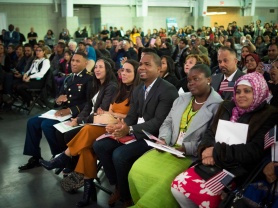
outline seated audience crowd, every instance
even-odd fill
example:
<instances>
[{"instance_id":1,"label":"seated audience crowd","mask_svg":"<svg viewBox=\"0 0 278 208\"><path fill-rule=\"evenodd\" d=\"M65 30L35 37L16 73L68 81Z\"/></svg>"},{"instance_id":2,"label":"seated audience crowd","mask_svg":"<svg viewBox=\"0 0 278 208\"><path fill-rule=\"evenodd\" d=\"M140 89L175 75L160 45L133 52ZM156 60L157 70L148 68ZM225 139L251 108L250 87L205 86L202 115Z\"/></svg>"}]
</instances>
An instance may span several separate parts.
<instances>
[{"instance_id":1,"label":"seated audience crowd","mask_svg":"<svg viewBox=\"0 0 278 208\"><path fill-rule=\"evenodd\" d=\"M260 19L255 24L245 25L242 30L235 22L229 23L227 30L215 23L213 28L204 27L194 30L193 25L178 29L173 26L167 33L164 28L149 30L145 36L141 28L134 28L124 33L123 28L111 27L109 32L105 27L95 36L89 37L86 28L75 32L77 43L72 39L67 28L63 28L58 41L50 28L42 40L37 40L38 36L32 26L27 36L28 43L23 44L26 39L12 24L0 35L0 108L4 111L12 110L15 102L20 101L28 109L35 99L29 89L43 89L49 83L48 95L53 95L53 107L56 111L55 117L72 116L65 124L71 130L62 133L54 127L59 121L37 116L30 118L27 122L25 142L22 154L31 156L26 164L20 166L18 170L23 171L41 166L48 170L56 169L55 174L63 173L66 180L72 180L70 185L76 187L78 182L70 178L69 174L78 174L84 184L83 198L75 205L79 207L87 206L97 196L94 181L97 177L97 159L101 163L104 173L114 191L108 202L109 207L121 201L123 207L218 207L222 199L220 195L227 190L222 189L215 193L211 191L200 171L212 166L229 171L234 177L228 185L235 189L244 183L244 179L255 169L255 164L269 156L269 150L264 150L264 135L278 123L278 24L261 26ZM225 122L230 122L236 125L244 124L248 125L245 138L234 144L219 140L217 127ZM43 159L40 144L44 134L53 156L51 160ZM159 146L163 145L170 146L186 157L178 157L173 154L151 147L149 141ZM268 182L274 180L269 176L275 165L269 161L264 170Z\"/></svg>"}]
</instances>

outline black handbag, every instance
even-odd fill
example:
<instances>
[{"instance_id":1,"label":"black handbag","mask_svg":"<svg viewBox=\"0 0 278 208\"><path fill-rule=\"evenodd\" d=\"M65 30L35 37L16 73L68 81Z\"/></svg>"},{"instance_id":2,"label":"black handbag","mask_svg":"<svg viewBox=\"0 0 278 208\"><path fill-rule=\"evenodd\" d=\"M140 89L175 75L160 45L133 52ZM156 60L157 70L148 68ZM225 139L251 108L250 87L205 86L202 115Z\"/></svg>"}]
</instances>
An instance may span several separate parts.
<instances>
[{"instance_id":1,"label":"black handbag","mask_svg":"<svg viewBox=\"0 0 278 208\"><path fill-rule=\"evenodd\" d=\"M200 162L196 165L194 167L195 172L202 178L205 180L207 180L214 176L223 170L223 169L215 165L205 165Z\"/></svg>"},{"instance_id":2,"label":"black handbag","mask_svg":"<svg viewBox=\"0 0 278 208\"><path fill-rule=\"evenodd\" d=\"M246 201L243 197L244 192L246 189L254 180L262 170L264 168L263 164L264 160L261 162L260 162L258 166L251 172L249 176L245 181L241 187L233 191L231 189L227 194L227 195L221 202L219 206L219 208L248 208L250 207Z\"/></svg>"}]
</instances>

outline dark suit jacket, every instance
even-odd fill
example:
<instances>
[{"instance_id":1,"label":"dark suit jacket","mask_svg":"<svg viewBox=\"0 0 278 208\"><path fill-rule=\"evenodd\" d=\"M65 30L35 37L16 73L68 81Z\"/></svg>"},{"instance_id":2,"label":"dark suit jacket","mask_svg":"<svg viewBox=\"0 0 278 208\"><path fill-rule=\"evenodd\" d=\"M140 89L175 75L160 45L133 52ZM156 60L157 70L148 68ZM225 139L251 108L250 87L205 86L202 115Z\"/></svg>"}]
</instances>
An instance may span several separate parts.
<instances>
[{"instance_id":1,"label":"dark suit jacket","mask_svg":"<svg viewBox=\"0 0 278 208\"><path fill-rule=\"evenodd\" d=\"M77 117L78 124L85 123L93 123L93 116L91 115L90 114L92 110L92 107L94 107L94 112L96 112L99 107L103 110L106 111L108 111L111 103L118 91L118 86L117 82L111 81L106 85L101 87L98 95L96 101L95 105L93 105L92 100L92 96L91 98L87 103L83 110L82 111Z\"/></svg>"},{"instance_id":2,"label":"dark suit jacket","mask_svg":"<svg viewBox=\"0 0 278 208\"><path fill-rule=\"evenodd\" d=\"M213 76L212 77L212 81L211 85L217 93L219 91L220 85L224 78L224 75L222 73L218 73L220 74L217 74ZM231 100L232 96L233 96L233 92L223 92L221 96L223 98L221 99L227 100ZM233 81L235 81L244 74L243 72L237 69L237 71L232 80Z\"/></svg>"},{"instance_id":3,"label":"dark suit jacket","mask_svg":"<svg viewBox=\"0 0 278 208\"><path fill-rule=\"evenodd\" d=\"M12 37L10 37L10 31L6 31L4 35L4 42L6 47L10 44L14 44L12 45L16 46L18 45L20 40L20 36L18 32L14 31L13 30Z\"/></svg>"},{"instance_id":4,"label":"dark suit jacket","mask_svg":"<svg viewBox=\"0 0 278 208\"><path fill-rule=\"evenodd\" d=\"M82 111L85 105L90 99L90 95L92 88L92 76L88 74L87 73L86 69L84 69L79 75L72 80L72 75L71 75L66 78L62 87L60 90L59 95L67 95L68 101L65 103L63 103L62 107L67 108L69 107L72 113L72 116L75 117Z\"/></svg>"},{"instance_id":5,"label":"dark suit jacket","mask_svg":"<svg viewBox=\"0 0 278 208\"><path fill-rule=\"evenodd\" d=\"M127 125L133 127L134 133L137 139L142 139L146 137L142 130L143 129L147 131L156 136L158 135L159 129L169 112L172 106L174 100L178 97L178 93L176 89L173 85L162 79L159 76L147 96L146 100L144 99L145 93L144 88L144 84L141 84L134 89L131 100L130 105L130 109L126 118L124 119ZM137 123L139 117L143 117L145 123L137 124Z\"/></svg>"}]
</instances>

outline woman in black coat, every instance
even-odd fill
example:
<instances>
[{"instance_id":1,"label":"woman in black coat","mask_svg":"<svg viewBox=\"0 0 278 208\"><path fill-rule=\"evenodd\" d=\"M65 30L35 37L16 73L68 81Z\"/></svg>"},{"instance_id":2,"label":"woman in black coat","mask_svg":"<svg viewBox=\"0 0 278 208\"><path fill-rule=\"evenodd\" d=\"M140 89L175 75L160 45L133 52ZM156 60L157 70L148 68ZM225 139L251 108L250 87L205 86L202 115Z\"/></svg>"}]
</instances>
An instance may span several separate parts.
<instances>
[{"instance_id":1,"label":"woman in black coat","mask_svg":"<svg viewBox=\"0 0 278 208\"><path fill-rule=\"evenodd\" d=\"M212 166L227 170L229 174L233 174L235 185L238 186L242 184L242 182L264 157L266 152L264 150L264 137L267 132L277 124L278 118L278 110L266 103L269 93L267 84L263 77L260 73L254 72L240 77L235 84L234 91L234 99L231 101L224 101L218 110L211 127L206 132L198 148L198 155L204 166ZM213 189L217 186L212 187L205 183L208 180L199 175L195 166L177 176L172 183L172 193L182 207L198 207L205 203L210 207L218 207L221 200L221 191L224 187L219 184L220 189ZM230 121L230 124L235 123L248 124L247 139L235 137L240 140L240 142L228 144L226 141L221 141L222 136L219 141L216 141L216 132L220 120ZM221 181L221 178L216 181ZM231 134L226 137L231 136Z\"/></svg>"}]
</instances>

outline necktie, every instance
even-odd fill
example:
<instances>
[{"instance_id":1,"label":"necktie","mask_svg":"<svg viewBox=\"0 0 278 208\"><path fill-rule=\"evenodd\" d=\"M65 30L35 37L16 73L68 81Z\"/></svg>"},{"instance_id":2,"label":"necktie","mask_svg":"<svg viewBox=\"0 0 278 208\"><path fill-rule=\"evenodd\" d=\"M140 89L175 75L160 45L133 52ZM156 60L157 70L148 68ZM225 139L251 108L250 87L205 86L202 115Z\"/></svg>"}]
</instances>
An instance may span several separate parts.
<instances>
[{"instance_id":1,"label":"necktie","mask_svg":"<svg viewBox=\"0 0 278 208\"><path fill-rule=\"evenodd\" d=\"M146 88L146 86L144 86L145 92L145 97L144 97L146 101L147 96L149 92L149 90L150 89Z\"/></svg>"}]
</instances>

